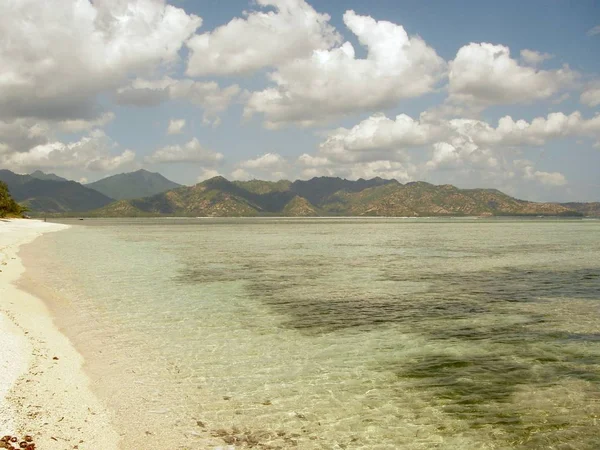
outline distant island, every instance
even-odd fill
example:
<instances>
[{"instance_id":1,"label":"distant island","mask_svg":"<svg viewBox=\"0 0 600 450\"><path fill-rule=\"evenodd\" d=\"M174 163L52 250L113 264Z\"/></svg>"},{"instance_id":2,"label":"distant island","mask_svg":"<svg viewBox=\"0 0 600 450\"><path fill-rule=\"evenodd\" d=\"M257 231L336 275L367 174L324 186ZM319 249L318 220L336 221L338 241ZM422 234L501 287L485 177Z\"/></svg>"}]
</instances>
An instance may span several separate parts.
<instances>
[{"instance_id":1,"label":"distant island","mask_svg":"<svg viewBox=\"0 0 600 450\"><path fill-rule=\"evenodd\" d=\"M5 183L16 201L33 215L101 217L145 217L168 216L197 217L243 217L266 216L306 217L327 216L379 216L402 217L461 216L525 216L600 217L600 202L588 203L541 203L519 200L494 189L460 189L451 185L435 185L420 181L403 184L395 180L386 180L381 178L350 180L333 177L317 177L310 180L280 181L275 182L258 180L232 182L220 176L215 177L192 186L181 186L156 173L143 170L114 176L86 185L37 171L29 175L21 175L5 170L0 170L0 180Z\"/></svg>"}]
</instances>

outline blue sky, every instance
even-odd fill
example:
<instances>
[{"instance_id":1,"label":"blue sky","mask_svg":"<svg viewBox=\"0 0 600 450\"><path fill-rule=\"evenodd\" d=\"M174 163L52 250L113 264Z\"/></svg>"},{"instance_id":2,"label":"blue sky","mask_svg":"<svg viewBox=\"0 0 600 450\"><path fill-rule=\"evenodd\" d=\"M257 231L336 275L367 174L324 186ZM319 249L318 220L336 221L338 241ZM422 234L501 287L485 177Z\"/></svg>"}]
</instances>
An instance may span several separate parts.
<instances>
[{"instance_id":1,"label":"blue sky","mask_svg":"<svg viewBox=\"0 0 600 450\"><path fill-rule=\"evenodd\" d=\"M600 201L600 5L597 1L397 1L211 0L143 0L115 1L60 0L50 6L31 0L23 0L19 5L0 5L0 35L11 36L0 44L0 166L24 173L39 169L85 182L140 168L157 171L178 182L190 185L219 173L230 179L291 179L323 176L396 178L401 182L421 180L464 187L494 187L521 198L546 201Z\"/></svg>"}]
</instances>

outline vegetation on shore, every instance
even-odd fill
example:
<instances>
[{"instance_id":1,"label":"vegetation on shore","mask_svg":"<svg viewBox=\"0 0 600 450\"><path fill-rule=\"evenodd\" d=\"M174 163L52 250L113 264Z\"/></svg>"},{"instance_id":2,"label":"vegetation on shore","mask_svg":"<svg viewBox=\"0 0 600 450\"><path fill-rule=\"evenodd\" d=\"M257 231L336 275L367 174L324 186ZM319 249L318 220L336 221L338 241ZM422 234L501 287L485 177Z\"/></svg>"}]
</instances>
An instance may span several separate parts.
<instances>
[{"instance_id":1,"label":"vegetation on shore","mask_svg":"<svg viewBox=\"0 0 600 450\"><path fill-rule=\"evenodd\" d=\"M9 191L8 187L5 182L0 181L0 218L9 217L21 217L24 212L24 208L15 201L12 197Z\"/></svg>"}]
</instances>

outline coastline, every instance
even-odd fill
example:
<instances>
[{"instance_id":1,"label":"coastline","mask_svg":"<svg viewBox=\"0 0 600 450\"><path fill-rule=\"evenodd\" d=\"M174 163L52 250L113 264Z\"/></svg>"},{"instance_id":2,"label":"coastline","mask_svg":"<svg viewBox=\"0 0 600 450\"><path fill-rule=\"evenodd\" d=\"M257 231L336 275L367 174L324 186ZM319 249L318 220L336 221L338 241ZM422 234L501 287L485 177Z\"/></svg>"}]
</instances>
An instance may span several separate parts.
<instances>
[{"instance_id":1,"label":"coastline","mask_svg":"<svg viewBox=\"0 0 600 450\"><path fill-rule=\"evenodd\" d=\"M26 271L18 253L21 246L31 242L42 234L67 229L66 225L46 223L37 220L0 220L0 434L31 435L39 449L97 449L110 450L118 448L119 437L112 427L110 414L92 392L89 379L83 371L83 359L66 336L56 327L49 310L41 299L19 288L16 283Z\"/></svg>"}]
</instances>

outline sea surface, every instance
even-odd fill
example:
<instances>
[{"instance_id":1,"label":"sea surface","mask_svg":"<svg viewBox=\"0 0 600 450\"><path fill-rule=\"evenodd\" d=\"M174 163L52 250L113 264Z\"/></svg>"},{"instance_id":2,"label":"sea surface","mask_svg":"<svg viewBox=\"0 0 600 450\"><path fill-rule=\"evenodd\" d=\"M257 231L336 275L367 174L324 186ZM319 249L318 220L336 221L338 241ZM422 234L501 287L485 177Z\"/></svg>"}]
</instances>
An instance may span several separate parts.
<instances>
[{"instance_id":1,"label":"sea surface","mask_svg":"<svg viewBox=\"0 0 600 450\"><path fill-rule=\"evenodd\" d=\"M112 409L124 449L201 449L224 448L286 449L600 449L600 221L573 220L379 219L159 219L71 221L73 229L44 236L23 250L28 282L45 296L59 325L85 357L85 368L99 397Z\"/></svg>"}]
</instances>

